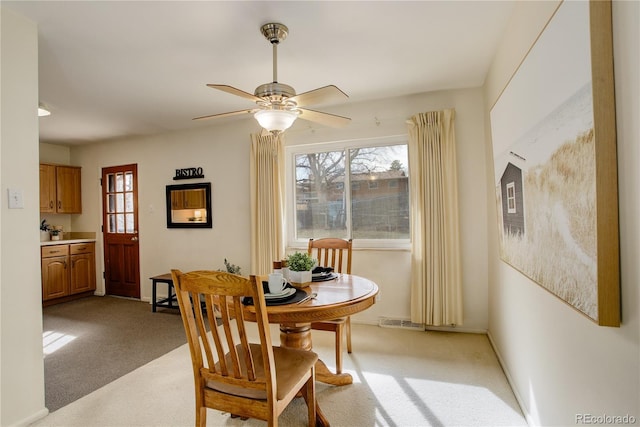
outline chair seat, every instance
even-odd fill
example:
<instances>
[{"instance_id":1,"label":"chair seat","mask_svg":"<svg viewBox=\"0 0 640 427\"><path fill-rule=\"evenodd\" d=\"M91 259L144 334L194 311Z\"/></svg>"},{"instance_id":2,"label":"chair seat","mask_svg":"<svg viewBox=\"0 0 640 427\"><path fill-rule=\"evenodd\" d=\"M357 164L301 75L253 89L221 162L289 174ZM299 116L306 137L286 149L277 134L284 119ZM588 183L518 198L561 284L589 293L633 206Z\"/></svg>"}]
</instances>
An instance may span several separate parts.
<instances>
[{"instance_id":1,"label":"chair seat","mask_svg":"<svg viewBox=\"0 0 640 427\"><path fill-rule=\"evenodd\" d=\"M276 372L277 384L276 396L277 400L282 400L296 385L305 372L308 372L318 359L318 356L314 352L273 346L273 352ZM254 390L222 383L213 380L209 380L205 382L207 387L220 392L249 398L259 400L266 400L267 396L265 390ZM265 381L264 367L260 345L251 343L250 345L257 381ZM232 361L228 352L225 358L227 362L227 366L232 366ZM244 359L240 357L240 364L244 370L246 366ZM216 369L220 370L219 361L216 365Z\"/></svg>"}]
</instances>

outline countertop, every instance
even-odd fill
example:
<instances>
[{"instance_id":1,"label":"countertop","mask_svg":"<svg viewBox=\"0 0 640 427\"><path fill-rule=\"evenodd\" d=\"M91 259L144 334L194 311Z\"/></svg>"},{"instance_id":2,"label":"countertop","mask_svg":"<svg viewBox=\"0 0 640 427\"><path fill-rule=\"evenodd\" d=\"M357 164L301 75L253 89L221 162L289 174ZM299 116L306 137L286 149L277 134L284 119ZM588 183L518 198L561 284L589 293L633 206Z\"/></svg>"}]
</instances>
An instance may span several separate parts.
<instances>
[{"instance_id":1,"label":"countertop","mask_svg":"<svg viewBox=\"0 0 640 427\"><path fill-rule=\"evenodd\" d=\"M95 239L88 238L85 238L81 239L69 239L53 241L44 241L40 242L40 246L44 246L62 244L85 243L90 242L94 242L97 240Z\"/></svg>"}]
</instances>

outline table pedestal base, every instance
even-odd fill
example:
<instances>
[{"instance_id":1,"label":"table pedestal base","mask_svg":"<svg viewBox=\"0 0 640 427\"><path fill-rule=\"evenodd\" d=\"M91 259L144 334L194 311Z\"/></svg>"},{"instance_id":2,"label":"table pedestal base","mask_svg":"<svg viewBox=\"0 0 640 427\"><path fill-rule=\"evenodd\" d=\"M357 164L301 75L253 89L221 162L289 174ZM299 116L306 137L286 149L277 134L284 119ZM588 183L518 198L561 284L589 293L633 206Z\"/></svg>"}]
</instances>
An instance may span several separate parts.
<instances>
[{"instance_id":1,"label":"table pedestal base","mask_svg":"<svg viewBox=\"0 0 640 427\"><path fill-rule=\"evenodd\" d=\"M282 347L299 349L303 349L308 351L312 349L311 330L311 323L280 324L280 342ZM323 361L319 359L316 363L316 380L325 383L340 386L352 384L353 380L351 375L346 373L336 374L331 372ZM329 427L329 423L318 405L316 405L317 416L316 419L318 426Z\"/></svg>"}]
</instances>

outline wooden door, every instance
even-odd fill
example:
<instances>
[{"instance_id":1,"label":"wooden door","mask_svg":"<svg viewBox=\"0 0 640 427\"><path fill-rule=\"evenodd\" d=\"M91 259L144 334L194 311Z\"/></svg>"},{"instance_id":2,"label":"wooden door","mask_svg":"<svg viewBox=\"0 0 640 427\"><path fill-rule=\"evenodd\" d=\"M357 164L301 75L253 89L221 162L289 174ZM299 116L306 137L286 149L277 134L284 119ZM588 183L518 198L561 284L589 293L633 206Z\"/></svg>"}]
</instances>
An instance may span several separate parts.
<instances>
[{"instance_id":1,"label":"wooden door","mask_svg":"<svg viewBox=\"0 0 640 427\"><path fill-rule=\"evenodd\" d=\"M106 294L136 298L140 298L140 283L137 187L137 164L103 168L102 173L103 215L103 226L105 269Z\"/></svg>"}]
</instances>

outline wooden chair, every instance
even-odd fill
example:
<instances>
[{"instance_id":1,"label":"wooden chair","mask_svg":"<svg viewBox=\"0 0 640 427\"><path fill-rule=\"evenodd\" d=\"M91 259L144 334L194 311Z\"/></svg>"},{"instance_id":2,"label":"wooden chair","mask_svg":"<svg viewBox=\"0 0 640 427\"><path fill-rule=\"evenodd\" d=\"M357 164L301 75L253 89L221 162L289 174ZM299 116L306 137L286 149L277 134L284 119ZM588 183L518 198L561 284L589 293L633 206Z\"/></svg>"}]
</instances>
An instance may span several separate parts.
<instances>
[{"instance_id":1,"label":"wooden chair","mask_svg":"<svg viewBox=\"0 0 640 427\"><path fill-rule=\"evenodd\" d=\"M253 276L247 278L221 271L195 271L184 274L178 270L172 270L173 281L190 350L195 384L196 410L196 426L205 427L207 407L228 412L234 416L255 418L268 421L268 426L277 426L279 416L297 394L301 393L307 404L309 426L316 426L315 365L318 357L314 352L272 346L263 288L260 280ZM242 296L249 296L253 298L256 314L259 343L249 343L243 312ZM206 304L195 304L191 301L202 301ZM214 313L214 306L218 311L219 319ZM207 332L207 325L211 331Z\"/></svg>"},{"instance_id":2,"label":"wooden chair","mask_svg":"<svg viewBox=\"0 0 640 427\"><path fill-rule=\"evenodd\" d=\"M308 246L308 254L317 259L317 265L324 267L332 267L336 273L342 273L351 274L352 244L352 239L346 240L338 238L323 238L321 239L310 239ZM335 335L336 367L336 374L342 373L342 337L343 326L346 326L346 331L347 347L348 353L352 353L351 336L351 326L350 317L346 317L328 321L314 322L311 324L311 328L317 330L333 331Z\"/></svg>"}]
</instances>

